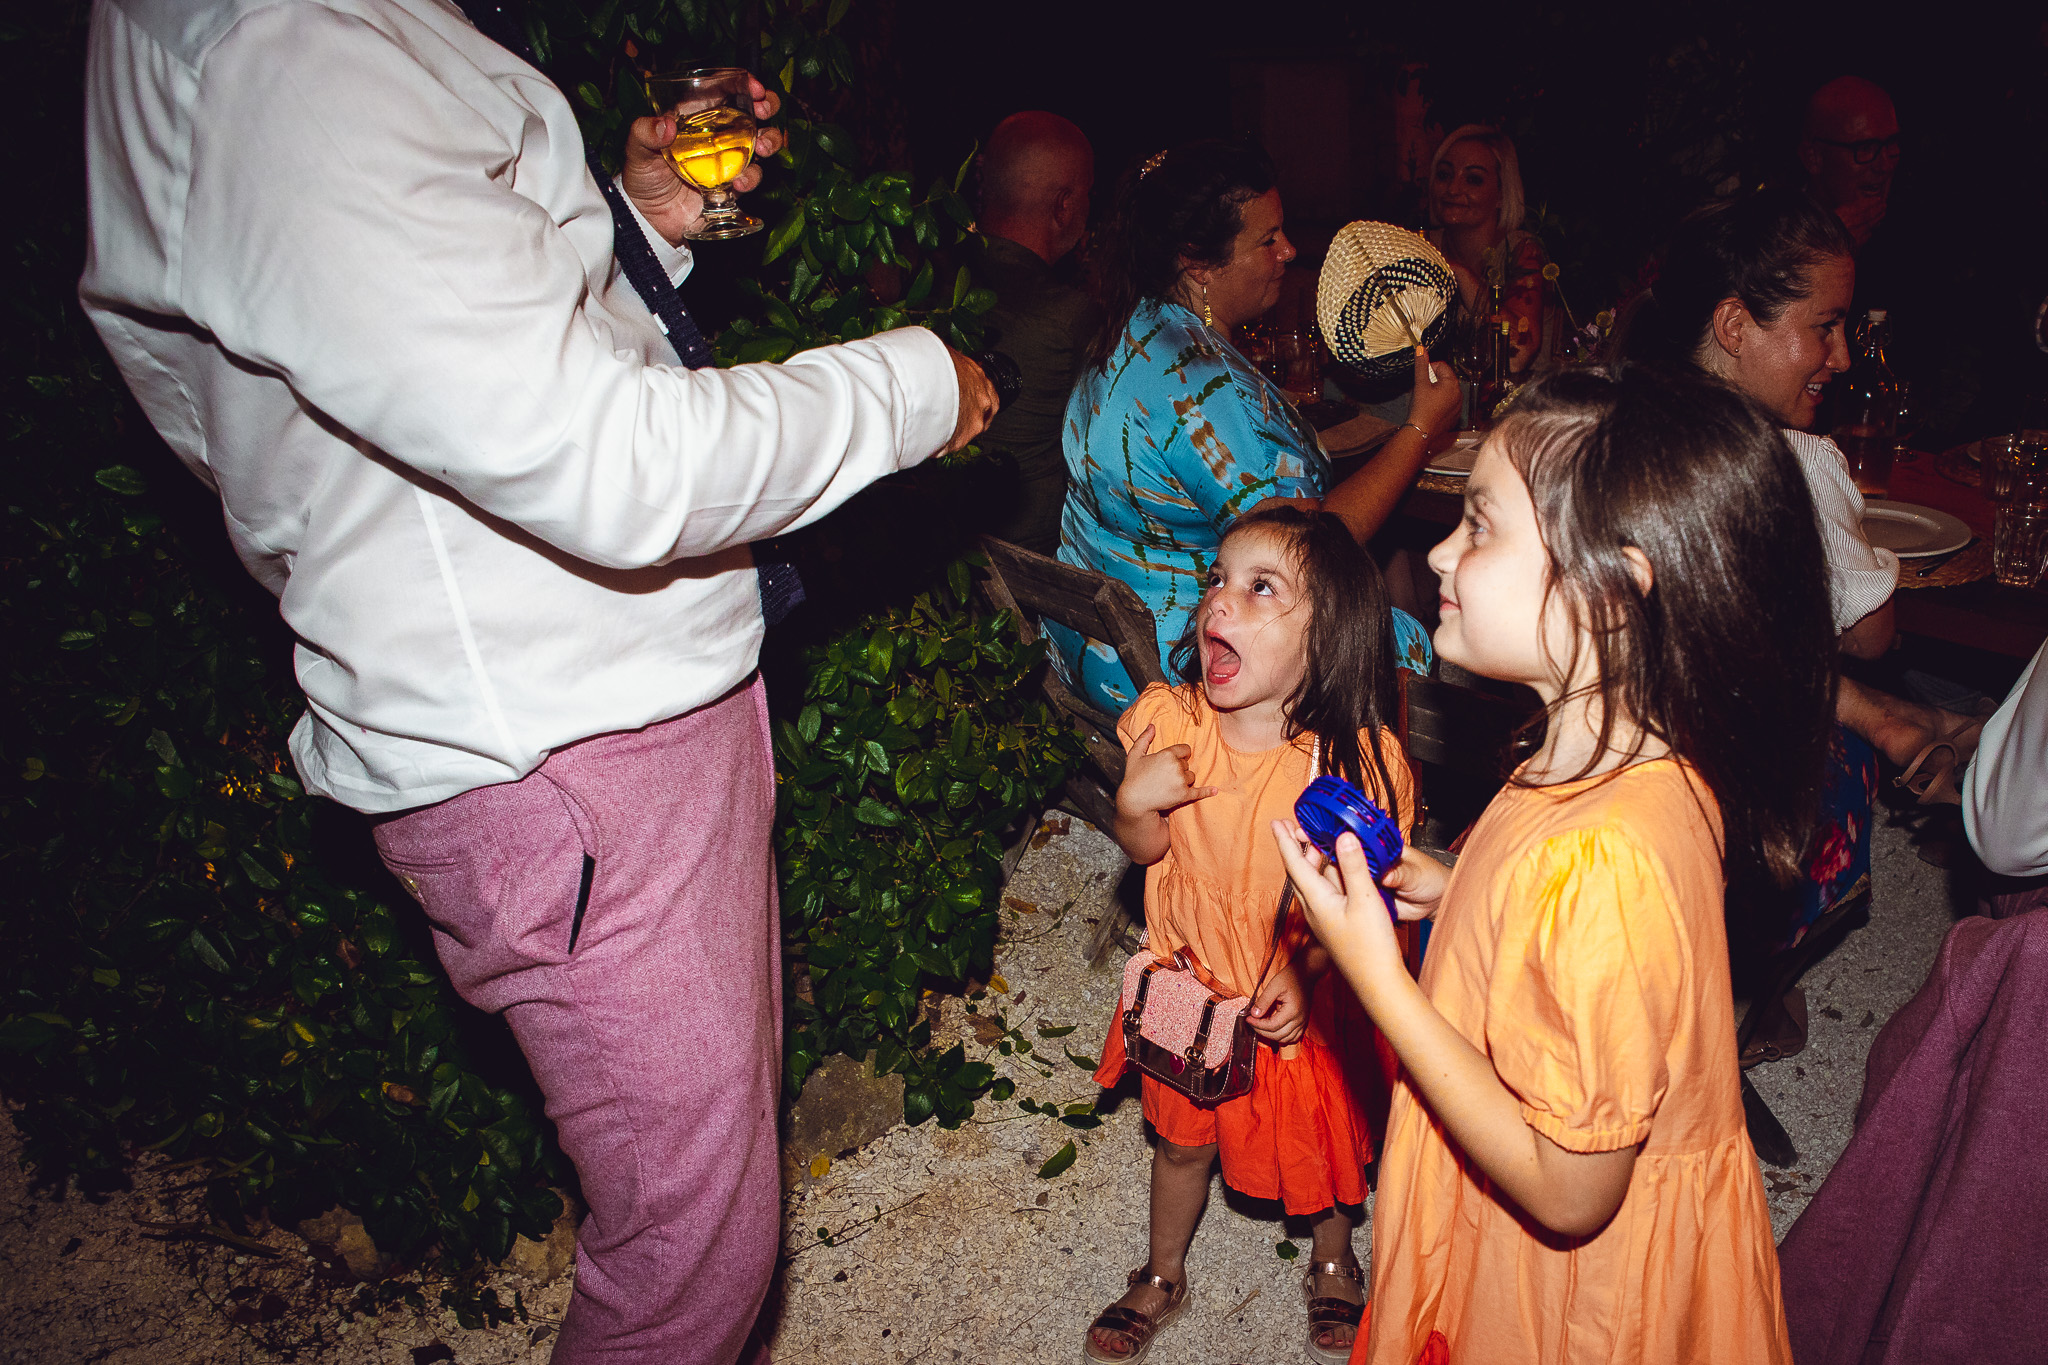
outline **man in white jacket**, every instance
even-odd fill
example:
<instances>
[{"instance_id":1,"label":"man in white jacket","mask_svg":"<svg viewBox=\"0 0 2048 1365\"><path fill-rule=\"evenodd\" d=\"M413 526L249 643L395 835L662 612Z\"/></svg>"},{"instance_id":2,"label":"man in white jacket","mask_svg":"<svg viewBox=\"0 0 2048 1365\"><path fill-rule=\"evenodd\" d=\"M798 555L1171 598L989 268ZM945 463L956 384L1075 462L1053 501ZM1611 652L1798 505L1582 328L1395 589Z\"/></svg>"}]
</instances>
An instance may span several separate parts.
<instances>
[{"instance_id":1,"label":"man in white jacket","mask_svg":"<svg viewBox=\"0 0 2048 1365\"><path fill-rule=\"evenodd\" d=\"M307 788L376 817L379 851L427 911L455 987L476 1006L507 1012L591 1204L556 1360L726 1362L758 1354L748 1335L775 1259L780 1005L772 853L773 775L756 657L764 626L748 543L815 520L876 478L973 438L995 407L982 373L920 328L738 370L686 370L614 261L614 224L564 97L536 70L477 32L450 0L98 0L86 71L90 249L80 295L125 378L171 448L221 496L228 532L246 567L280 598L308 708L290 743ZM690 268L681 232L697 205L650 171L660 140L643 120L624 177L639 226L673 281Z\"/></svg>"}]
</instances>

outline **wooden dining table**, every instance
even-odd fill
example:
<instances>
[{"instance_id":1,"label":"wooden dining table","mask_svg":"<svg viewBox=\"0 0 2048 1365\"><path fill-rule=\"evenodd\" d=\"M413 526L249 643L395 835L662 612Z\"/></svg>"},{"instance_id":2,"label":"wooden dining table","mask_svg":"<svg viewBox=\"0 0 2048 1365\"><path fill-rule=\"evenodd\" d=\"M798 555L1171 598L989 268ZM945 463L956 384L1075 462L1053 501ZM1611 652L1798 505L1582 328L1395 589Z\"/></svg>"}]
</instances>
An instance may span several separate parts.
<instances>
[{"instance_id":1,"label":"wooden dining table","mask_svg":"<svg viewBox=\"0 0 2048 1365\"><path fill-rule=\"evenodd\" d=\"M1960 518L1980 540L1965 556L1981 556L1984 576L1965 583L1920 586L1920 567L1912 560L1903 561L1900 586L1893 599L1897 624L1902 632L2022 659L2031 657L2048 637L2048 593L2039 588L2004 587L1989 576L1989 546L1993 532L1993 505L1976 484L1977 467L1959 449L1941 453L1925 452L1894 466L1889 489L1890 499L1928 506Z\"/></svg>"}]
</instances>

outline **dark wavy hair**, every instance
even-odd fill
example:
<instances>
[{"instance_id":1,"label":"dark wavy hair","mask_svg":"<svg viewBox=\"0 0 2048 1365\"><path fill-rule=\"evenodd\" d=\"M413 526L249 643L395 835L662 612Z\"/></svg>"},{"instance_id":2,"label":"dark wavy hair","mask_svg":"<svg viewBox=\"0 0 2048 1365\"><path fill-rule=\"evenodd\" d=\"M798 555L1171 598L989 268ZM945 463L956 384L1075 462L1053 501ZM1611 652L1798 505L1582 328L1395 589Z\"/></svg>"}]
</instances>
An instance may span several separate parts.
<instances>
[{"instance_id":1,"label":"dark wavy hair","mask_svg":"<svg viewBox=\"0 0 2048 1365\"><path fill-rule=\"evenodd\" d=\"M1270 159L1258 147L1240 141L1206 140L1171 148L1149 172L1135 165L1119 181L1110 215L1099 239L1095 283L1103 320L1085 355L1086 363L1102 370L1114 353L1134 308L1145 298L1164 299L1182 275L1184 261L1206 267L1222 266L1230 259L1235 238L1243 228L1243 205L1273 189L1277 179Z\"/></svg>"},{"instance_id":2,"label":"dark wavy hair","mask_svg":"<svg viewBox=\"0 0 2048 1365\"><path fill-rule=\"evenodd\" d=\"M1696 211L1682 222L1663 252L1654 285L1632 305L1623 323L1615 353L1624 359L1669 367L1693 366L1709 335L1714 309L1726 298L1738 298L1760 325L1773 325L1790 304L1808 295L1813 267L1830 258L1854 258L1854 242L1837 218L1800 187L1767 188Z\"/></svg>"},{"instance_id":3,"label":"dark wavy hair","mask_svg":"<svg viewBox=\"0 0 2048 1365\"><path fill-rule=\"evenodd\" d=\"M1336 515L1279 505L1245 514L1233 524L1224 539L1258 528L1275 534L1287 543L1301 572L1311 613L1306 635L1307 664L1302 682L1286 702L1290 738L1311 732L1321 740L1323 772L1336 774L1370 791L1365 775L1368 760L1382 798L1391 804L1395 791L1380 736L1381 728L1392 726L1397 713L1394 640L1390 597L1381 571ZM1202 678L1197 646L1197 612L1191 612L1186 628L1168 657L1171 672L1183 682L1198 687Z\"/></svg>"},{"instance_id":4,"label":"dark wavy hair","mask_svg":"<svg viewBox=\"0 0 2048 1365\"><path fill-rule=\"evenodd\" d=\"M1524 388L1498 430L1502 448L1529 488L1549 560L1550 586L1588 627L1602 712L1599 754L1607 752L1617 716L1627 716L1693 766L1719 804L1724 833L1723 864L1732 887L1789 886L1800 876L1816 828L1835 700L1835 641L1818 522L1805 478L1775 420L1737 390L1690 367L1666 370L1623 364L1561 371ZM1730 895L1730 941L1745 953L1783 940L1782 903L1773 896ZM1644 594L1624 551L1633 546L1649 561L1654 583ZM1579 659L1559 660L1569 677Z\"/></svg>"}]
</instances>

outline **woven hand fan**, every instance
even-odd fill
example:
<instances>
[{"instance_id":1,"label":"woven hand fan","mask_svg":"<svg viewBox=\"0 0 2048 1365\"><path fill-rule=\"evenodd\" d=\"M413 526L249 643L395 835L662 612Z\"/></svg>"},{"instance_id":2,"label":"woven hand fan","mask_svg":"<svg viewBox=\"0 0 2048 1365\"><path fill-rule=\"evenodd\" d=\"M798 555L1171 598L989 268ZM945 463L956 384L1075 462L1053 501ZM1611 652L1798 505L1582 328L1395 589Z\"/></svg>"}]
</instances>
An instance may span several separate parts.
<instances>
[{"instance_id":1,"label":"woven hand fan","mask_svg":"<svg viewBox=\"0 0 2048 1365\"><path fill-rule=\"evenodd\" d=\"M1319 279L1318 317L1325 342L1336 359L1370 378L1383 379L1412 371L1415 344L1435 348L1444 336L1457 286L1449 265L1439 251L1420 235L1388 224L1362 221L1346 225L1332 241Z\"/></svg>"}]
</instances>

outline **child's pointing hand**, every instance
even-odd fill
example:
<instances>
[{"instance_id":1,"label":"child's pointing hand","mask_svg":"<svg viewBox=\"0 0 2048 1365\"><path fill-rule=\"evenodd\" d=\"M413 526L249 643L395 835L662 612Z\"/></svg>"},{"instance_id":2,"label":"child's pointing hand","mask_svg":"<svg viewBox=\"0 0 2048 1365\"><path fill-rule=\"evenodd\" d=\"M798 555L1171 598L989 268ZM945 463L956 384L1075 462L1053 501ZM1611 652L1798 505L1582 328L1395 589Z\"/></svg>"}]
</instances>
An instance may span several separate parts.
<instances>
[{"instance_id":1,"label":"child's pointing hand","mask_svg":"<svg viewBox=\"0 0 2048 1365\"><path fill-rule=\"evenodd\" d=\"M1154 813L1162 816L1179 807L1215 794L1219 789L1213 786L1195 787L1189 762L1192 750L1186 743L1170 745L1155 752L1150 748L1156 736L1156 725L1147 725L1127 757L1125 776L1117 794L1119 813L1127 815Z\"/></svg>"}]
</instances>

